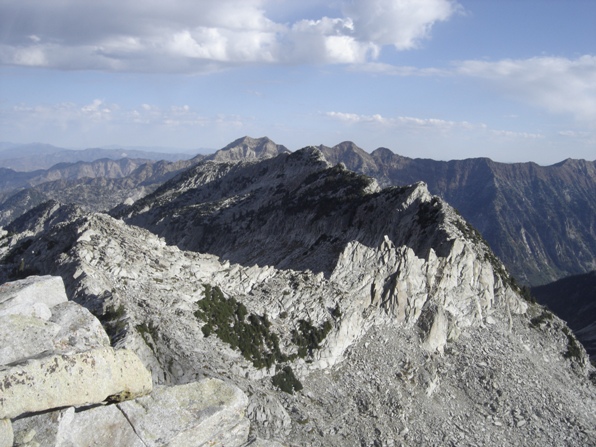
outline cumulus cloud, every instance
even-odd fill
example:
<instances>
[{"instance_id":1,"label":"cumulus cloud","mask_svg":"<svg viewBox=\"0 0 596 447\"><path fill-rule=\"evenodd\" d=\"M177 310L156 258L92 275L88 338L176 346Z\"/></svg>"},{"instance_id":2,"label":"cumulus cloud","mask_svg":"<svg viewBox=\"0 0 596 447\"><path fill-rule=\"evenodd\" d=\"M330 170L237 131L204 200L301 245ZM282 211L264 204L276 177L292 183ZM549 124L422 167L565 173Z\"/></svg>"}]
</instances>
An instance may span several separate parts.
<instances>
[{"instance_id":1,"label":"cumulus cloud","mask_svg":"<svg viewBox=\"0 0 596 447\"><path fill-rule=\"evenodd\" d=\"M117 71L148 71L203 72L240 64L265 63L362 63L376 59L384 46L391 45L400 50L414 48L428 36L434 23L448 19L459 8L455 0L339 0L338 17L322 16L316 19L297 17L290 23L278 23L267 18L267 6L277 0L175 0L168 2L153 0L104 0L97 2L50 0L7 0L0 3L0 63L66 69L91 69ZM327 2L318 2L323 7Z\"/></svg>"},{"instance_id":2,"label":"cumulus cloud","mask_svg":"<svg viewBox=\"0 0 596 447\"><path fill-rule=\"evenodd\" d=\"M392 45L399 50L404 50L414 48L424 39L429 37L432 25L436 22L446 20L454 14L458 8L457 4L443 0L351 0L345 2L344 9L346 15L352 18L354 25L354 33L360 40L372 42L379 46Z\"/></svg>"},{"instance_id":3,"label":"cumulus cloud","mask_svg":"<svg viewBox=\"0 0 596 447\"><path fill-rule=\"evenodd\" d=\"M555 113L563 113L570 114L581 120L592 121L596 120L596 56L585 55L575 59L570 59L559 57L537 57L528 59L516 60L508 59L494 62L473 60L459 63L456 70L458 74L487 81L513 97Z\"/></svg>"}]
</instances>

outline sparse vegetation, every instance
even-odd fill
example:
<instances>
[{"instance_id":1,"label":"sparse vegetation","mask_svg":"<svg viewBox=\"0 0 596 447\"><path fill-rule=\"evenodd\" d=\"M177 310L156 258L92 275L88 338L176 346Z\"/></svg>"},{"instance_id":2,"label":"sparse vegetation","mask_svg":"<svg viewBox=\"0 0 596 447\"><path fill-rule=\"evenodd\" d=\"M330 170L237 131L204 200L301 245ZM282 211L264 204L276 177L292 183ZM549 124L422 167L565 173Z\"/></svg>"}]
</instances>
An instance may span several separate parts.
<instances>
[{"instance_id":1,"label":"sparse vegetation","mask_svg":"<svg viewBox=\"0 0 596 447\"><path fill-rule=\"evenodd\" d=\"M271 367L275 364L282 364L296 359L311 356L315 349L319 349L322 342L333 327L331 320L327 320L319 327L313 326L311 322L303 319L298 321L298 328L292 331L292 342L299 348L296 353L289 355L282 353L279 344L279 336L271 331L271 323L266 315L249 314L245 306L232 297L226 298L220 288L205 284L204 289L205 297L198 304L199 308L193 315L205 323L201 329L205 337L215 335L234 349L238 349L247 360L251 361L256 368ZM273 376L272 380L274 385L284 391L291 394L302 389L302 385L295 376L290 366L286 365ZM338 304L331 312L334 318L340 318L341 312ZM280 318L288 318L287 312L283 312Z\"/></svg>"},{"instance_id":2,"label":"sparse vegetation","mask_svg":"<svg viewBox=\"0 0 596 447\"><path fill-rule=\"evenodd\" d=\"M547 310L543 310L541 314L536 317L535 317L530 320L531 326L532 326L537 328L541 326L544 322L553 320L554 315L550 312Z\"/></svg>"},{"instance_id":3,"label":"sparse vegetation","mask_svg":"<svg viewBox=\"0 0 596 447\"><path fill-rule=\"evenodd\" d=\"M159 335L157 327L151 322L148 324L144 322L135 326L137 330L143 338L146 343L153 352L156 353L157 346L157 342Z\"/></svg>"},{"instance_id":4,"label":"sparse vegetation","mask_svg":"<svg viewBox=\"0 0 596 447\"><path fill-rule=\"evenodd\" d=\"M580 346L575 337L567 326L563 327L563 331L567 337L568 341L567 350L563 357L573 360L581 360L582 354Z\"/></svg>"},{"instance_id":5,"label":"sparse vegetation","mask_svg":"<svg viewBox=\"0 0 596 447\"><path fill-rule=\"evenodd\" d=\"M342 315L342 313L339 304L335 304L337 305L331 310L331 316L336 320L340 319Z\"/></svg>"},{"instance_id":6,"label":"sparse vegetation","mask_svg":"<svg viewBox=\"0 0 596 447\"><path fill-rule=\"evenodd\" d=\"M531 291L531 288L527 286L523 286L519 287L519 292L523 299L530 303L535 304L537 303L536 299L533 295Z\"/></svg>"},{"instance_id":7,"label":"sparse vegetation","mask_svg":"<svg viewBox=\"0 0 596 447\"><path fill-rule=\"evenodd\" d=\"M313 326L311 322L302 319L298 321L298 330L294 329L292 332L292 342L298 346L298 357L303 358L307 356L312 356L313 350L320 348L320 344L331 330L333 326L329 320L325 321L322 326L318 328Z\"/></svg>"},{"instance_id":8,"label":"sparse vegetation","mask_svg":"<svg viewBox=\"0 0 596 447\"><path fill-rule=\"evenodd\" d=\"M125 309L124 307L121 303L116 309L113 305L107 306L102 318L108 321L118 320L122 319L125 315Z\"/></svg>"},{"instance_id":9,"label":"sparse vegetation","mask_svg":"<svg viewBox=\"0 0 596 447\"><path fill-rule=\"evenodd\" d=\"M289 366L285 366L276 374L272 377L272 381L273 385L277 387L281 390L289 394L292 394L303 389L301 382L296 378L291 367Z\"/></svg>"},{"instance_id":10,"label":"sparse vegetation","mask_svg":"<svg viewBox=\"0 0 596 447\"><path fill-rule=\"evenodd\" d=\"M303 183L305 188L298 194L287 194L284 211L291 215L300 213L306 210L313 210L317 218L327 217L346 206L355 210L365 195L365 190L373 180L366 176L342 169L338 166L335 167L313 173L308 176Z\"/></svg>"},{"instance_id":11,"label":"sparse vegetation","mask_svg":"<svg viewBox=\"0 0 596 447\"><path fill-rule=\"evenodd\" d=\"M276 362L284 362L288 360L287 356L281 353L279 346L279 337L274 333L270 331L271 324L268 319L267 315L248 314L246 307L232 297L226 299L219 287L213 288L209 285L205 285L205 298L199 302L199 308L195 313L196 317L206 323L201 329L205 337L214 334L234 349L238 349L247 360L251 361L256 368L270 367Z\"/></svg>"},{"instance_id":12,"label":"sparse vegetation","mask_svg":"<svg viewBox=\"0 0 596 447\"><path fill-rule=\"evenodd\" d=\"M419 208L416 215L418 223L423 229L428 227L438 222L440 218L441 214L441 207L438 198L432 198L430 202L425 202L420 204Z\"/></svg>"}]
</instances>

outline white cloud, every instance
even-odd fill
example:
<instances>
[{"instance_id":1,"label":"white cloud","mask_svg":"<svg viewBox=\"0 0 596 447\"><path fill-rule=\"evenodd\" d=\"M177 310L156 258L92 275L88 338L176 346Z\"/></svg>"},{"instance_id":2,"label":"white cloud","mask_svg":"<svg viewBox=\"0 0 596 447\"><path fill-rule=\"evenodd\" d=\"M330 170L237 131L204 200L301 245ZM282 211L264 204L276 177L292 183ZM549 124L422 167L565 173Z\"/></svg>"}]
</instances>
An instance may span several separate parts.
<instances>
[{"instance_id":1,"label":"white cloud","mask_svg":"<svg viewBox=\"0 0 596 447\"><path fill-rule=\"evenodd\" d=\"M581 120L596 121L596 56L585 55L575 59L570 59L559 57L537 57L528 59L514 60L508 59L494 62L473 60L459 63L456 70L458 74L484 80L490 83L513 97L555 113L561 113L570 114Z\"/></svg>"},{"instance_id":2,"label":"white cloud","mask_svg":"<svg viewBox=\"0 0 596 447\"><path fill-rule=\"evenodd\" d=\"M396 76L447 76L451 74L448 70L430 67L428 68L421 68L410 66L398 66L384 63L374 62L368 62L361 64L352 64L349 69L352 71L363 72L372 74Z\"/></svg>"},{"instance_id":3,"label":"white cloud","mask_svg":"<svg viewBox=\"0 0 596 447\"><path fill-rule=\"evenodd\" d=\"M435 22L448 20L458 9L457 3L446 0L347 0L344 6L345 14L354 21L354 33L360 40L371 42L377 45L392 45L400 51L417 47L420 41L429 37L431 27Z\"/></svg>"},{"instance_id":4,"label":"white cloud","mask_svg":"<svg viewBox=\"0 0 596 447\"><path fill-rule=\"evenodd\" d=\"M377 59L383 46L391 45L400 50L415 48L421 40L428 38L431 27L438 21L446 20L459 8L454 0L338 0L340 17L322 16L314 20L299 18L290 23L276 23L267 17L267 4L275 4L277 0L176 0L165 2L154 0L103 0L99 2L79 2L56 0L10 0L0 3L0 64L23 65L65 69L93 69L115 71L205 72L239 64L268 63L361 63ZM328 4L322 0L318 3L323 7Z\"/></svg>"},{"instance_id":5,"label":"white cloud","mask_svg":"<svg viewBox=\"0 0 596 447\"><path fill-rule=\"evenodd\" d=\"M509 138L533 139L542 139L546 137L543 134L527 132L520 132L505 130L492 130L490 131L493 135L497 136Z\"/></svg>"},{"instance_id":6,"label":"white cloud","mask_svg":"<svg viewBox=\"0 0 596 447\"><path fill-rule=\"evenodd\" d=\"M473 123L466 121L456 121L433 118L421 118L404 116L390 117L384 117L380 114L366 115L333 111L323 114L328 117L349 124L377 125L387 129L393 129L403 131L419 132L419 131L440 133L453 132L475 134L489 134L494 137L512 138L521 139L538 139L545 138L543 134L537 133L490 129L485 123Z\"/></svg>"},{"instance_id":7,"label":"white cloud","mask_svg":"<svg viewBox=\"0 0 596 447\"><path fill-rule=\"evenodd\" d=\"M170 128L174 127L197 128L215 124L230 122L236 127L242 119L236 116L229 118L225 115L209 116L202 114L188 105L174 105L164 108L145 103L132 108L125 108L117 104L106 102L100 99L95 99L89 103L82 105L70 102L66 102L48 105L30 105L22 104L2 111L4 124L17 124L24 127L34 128L40 125L65 129L72 127L79 129L90 128L100 128L106 125L110 125L123 128L134 125L148 126L156 128L163 127Z\"/></svg>"},{"instance_id":8,"label":"white cloud","mask_svg":"<svg viewBox=\"0 0 596 447\"><path fill-rule=\"evenodd\" d=\"M482 127L483 125L475 126L466 121L452 121L433 118L421 118L402 116L386 118L379 114L369 115L363 115L351 113L337 112L328 112L324 114L330 118L349 123L373 123L388 127L397 127L415 129L431 129L444 131L456 128L470 129L474 127Z\"/></svg>"}]
</instances>

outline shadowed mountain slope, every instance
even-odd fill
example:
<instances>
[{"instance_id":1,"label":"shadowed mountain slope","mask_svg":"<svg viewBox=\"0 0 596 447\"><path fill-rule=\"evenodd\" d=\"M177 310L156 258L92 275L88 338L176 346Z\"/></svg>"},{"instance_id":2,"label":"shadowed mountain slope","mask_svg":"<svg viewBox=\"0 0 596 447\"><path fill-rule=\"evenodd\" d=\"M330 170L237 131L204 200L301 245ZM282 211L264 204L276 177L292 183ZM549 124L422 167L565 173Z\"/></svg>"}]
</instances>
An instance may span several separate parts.
<instances>
[{"instance_id":1,"label":"shadowed mountain slope","mask_svg":"<svg viewBox=\"0 0 596 447\"><path fill-rule=\"evenodd\" d=\"M299 151L254 163L247 162L234 164L203 162L166 183L152 194L136 202L131 208L120 210L114 214L132 224L146 228L183 249L216 254L225 259L245 265L255 264L328 273L335 267L339 254L349 241L356 241L371 247L378 246L387 235L396 244L410 246L419 257L427 257L431 248L441 257L451 249L451 243L445 232L445 215L455 214L441 200L431 197L424 184L381 190L372 178L359 175L340 166L331 167L316 148L307 148ZM463 220L457 219L461 231L479 240L480 236L467 226Z\"/></svg>"},{"instance_id":2,"label":"shadowed mountain slope","mask_svg":"<svg viewBox=\"0 0 596 447\"><path fill-rule=\"evenodd\" d=\"M532 292L539 303L545 305L566 322L573 331L592 357L596 357L596 270L586 274L567 277L550 284L532 288Z\"/></svg>"},{"instance_id":3,"label":"shadowed mountain slope","mask_svg":"<svg viewBox=\"0 0 596 447\"><path fill-rule=\"evenodd\" d=\"M596 268L596 163L583 160L567 160L551 166L540 166L533 163L497 163L485 158L452 161L448 162L402 157L385 148L380 148L369 154L350 142L345 142L332 148L319 147L331 164L344 163L348 168L374 177L383 185L401 185L419 181L426 182L431 193L438 195L459 210L466 219L477 228L516 278L524 283L538 285L572 274L587 272Z\"/></svg>"}]
</instances>

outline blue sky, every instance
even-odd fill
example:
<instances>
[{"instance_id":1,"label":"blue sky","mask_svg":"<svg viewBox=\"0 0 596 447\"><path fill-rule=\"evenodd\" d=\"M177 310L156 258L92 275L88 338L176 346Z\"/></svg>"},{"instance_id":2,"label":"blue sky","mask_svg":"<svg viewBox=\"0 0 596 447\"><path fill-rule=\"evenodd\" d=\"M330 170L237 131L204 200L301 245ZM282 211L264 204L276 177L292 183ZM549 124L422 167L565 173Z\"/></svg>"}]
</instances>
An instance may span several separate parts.
<instances>
[{"instance_id":1,"label":"blue sky","mask_svg":"<svg viewBox=\"0 0 596 447\"><path fill-rule=\"evenodd\" d=\"M293 150L309 145L333 145L349 139L369 152L383 145L404 156L447 160L482 156L505 162L533 161L548 165L569 157L596 160L596 1L590 0L254 0L43 0L0 0L0 140L18 143L39 142L79 148L113 145L219 149L240 136L267 136Z\"/></svg>"}]
</instances>

